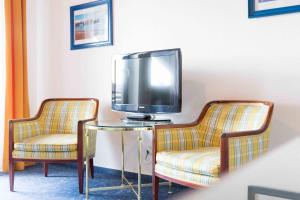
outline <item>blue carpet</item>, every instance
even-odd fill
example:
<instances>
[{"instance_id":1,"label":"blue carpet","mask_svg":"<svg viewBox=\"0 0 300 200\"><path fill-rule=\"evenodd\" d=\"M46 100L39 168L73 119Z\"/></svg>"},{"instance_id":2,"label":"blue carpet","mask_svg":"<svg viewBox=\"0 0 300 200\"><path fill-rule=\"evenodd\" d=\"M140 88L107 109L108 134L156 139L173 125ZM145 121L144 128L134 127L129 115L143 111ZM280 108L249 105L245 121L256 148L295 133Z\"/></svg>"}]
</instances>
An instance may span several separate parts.
<instances>
[{"instance_id":1,"label":"blue carpet","mask_svg":"<svg viewBox=\"0 0 300 200\"><path fill-rule=\"evenodd\" d=\"M80 195L78 191L78 186L77 169L75 165L53 164L49 164L49 177L44 177L42 165L39 164L31 167L27 167L25 171L16 172L15 177L15 192L9 192L9 179L7 174L0 173L0 199L11 200L51 200L80 199L84 199L85 195ZM120 178L119 171L113 170L104 170L101 168L95 168L95 178L90 181L90 187L120 185ZM129 188L125 190L117 190L93 192L90 193L90 200L129 200L136 199L135 196ZM168 195L168 186L160 186L159 197L160 200L167 199L175 195L180 192L189 190L185 187L173 184L172 189L173 193ZM152 200L152 187L144 187L142 190L142 200ZM136 183L136 175L132 173L126 173L126 174L130 182ZM143 183L151 183L151 176L142 176Z\"/></svg>"}]
</instances>

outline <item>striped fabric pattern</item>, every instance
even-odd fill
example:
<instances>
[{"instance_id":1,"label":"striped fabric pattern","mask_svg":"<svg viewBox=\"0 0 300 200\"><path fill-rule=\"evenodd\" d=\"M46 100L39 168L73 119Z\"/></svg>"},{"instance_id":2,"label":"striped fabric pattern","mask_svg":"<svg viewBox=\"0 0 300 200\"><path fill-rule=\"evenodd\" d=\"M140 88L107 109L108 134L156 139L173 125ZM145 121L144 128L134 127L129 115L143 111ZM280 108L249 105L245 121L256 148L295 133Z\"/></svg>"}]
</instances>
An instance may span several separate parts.
<instances>
[{"instance_id":1,"label":"striped fabric pattern","mask_svg":"<svg viewBox=\"0 0 300 200\"><path fill-rule=\"evenodd\" d=\"M221 134L225 132L232 132L237 131L254 130L259 129L262 125L266 117L268 110L268 106L262 104L254 103L215 103L210 106L203 119L198 125L192 127L184 128L162 129L157 129L157 151L167 151L176 150L174 151L183 150L189 150L201 147L219 147Z\"/></svg>"},{"instance_id":2,"label":"striped fabric pattern","mask_svg":"<svg viewBox=\"0 0 300 200\"><path fill-rule=\"evenodd\" d=\"M174 169L187 172L214 177L218 177L220 170L220 148L216 147L203 147L205 148L194 149L196 150L177 151L159 152L156 156L157 164Z\"/></svg>"},{"instance_id":3,"label":"striped fabric pattern","mask_svg":"<svg viewBox=\"0 0 300 200\"><path fill-rule=\"evenodd\" d=\"M228 144L229 146L229 171L239 168L246 163L259 157L259 156L267 151L269 146L269 139L270 131L268 128L264 133L257 135L249 136L237 137L229 138Z\"/></svg>"},{"instance_id":4,"label":"striped fabric pattern","mask_svg":"<svg viewBox=\"0 0 300 200\"><path fill-rule=\"evenodd\" d=\"M259 103L212 103L209 107L200 123L194 126L182 128L160 128L156 129L157 143L157 151L155 169L156 173L179 180L198 185L209 185L217 180L220 176L220 149L221 135L224 133L257 130L261 128L267 117L269 109L269 106ZM269 137L270 131L268 130L261 134L252 136L234 137L228 139L229 157L229 170L235 169L256 158L263 153L267 151L269 143Z\"/></svg>"},{"instance_id":5,"label":"striped fabric pattern","mask_svg":"<svg viewBox=\"0 0 300 200\"><path fill-rule=\"evenodd\" d=\"M65 134L70 134L72 133L77 134L77 129L78 121L81 120L92 118L95 110L96 106L94 101L48 101L45 105L41 116L39 120L43 134L58 134L56 133Z\"/></svg>"},{"instance_id":6,"label":"striped fabric pattern","mask_svg":"<svg viewBox=\"0 0 300 200\"><path fill-rule=\"evenodd\" d=\"M219 178L203 175L178 170L158 164L156 164L155 167L155 171L156 173L164 175L174 179L190 183L198 185L208 186L218 181L219 179Z\"/></svg>"},{"instance_id":7,"label":"striped fabric pattern","mask_svg":"<svg viewBox=\"0 0 300 200\"><path fill-rule=\"evenodd\" d=\"M158 129L157 132L157 150L158 152L163 151L170 151L172 150L176 151L181 150L189 150L193 149L198 148L200 147L199 138L200 140L199 128L198 124L197 126L186 128L163 129Z\"/></svg>"},{"instance_id":8,"label":"striped fabric pattern","mask_svg":"<svg viewBox=\"0 0 300 200\"><path fill-rule=\"evenodd\" d=\"M19 151L15 150L12 152L13 158L28 159L35 159L40 160L40 159L65 160L76 160L77 158L77 151L63 152L39 152L23 151Z\"/></svg>"},{"instance_id":9,"label":"striped fabric pattern","mask_svg":"<svg viewBox=\"0 0 300 200\"><path fill-rule=\"evenodd\" d=\"M77 149L77 135L73 134L49 134L45 135L41 135L29 138L26 139L21 142L17 143L14 144L14 149L20 151L31 151L36 152L40 151L47 152L57 152L76 151Z\"/></svg>"},{"instance_id":10,"label":"striped fabric pattern","mask_svg":"<svg viewBox=\"0 0 300 200\"><path fill-rule=\"evenodd\" d=\"M41 126L38 120L34 120L32 121L18 122L14 124L14 142L19 142L25 139L39 135L42 133Z\"/></svg>"},{"instance_id":11,"label":"striped fabric pattern","mask_svg":"<svg viewBox=\"0 0 300 200\"><path fill-rule=\"evenodd\" d=\"M41 159L68 159L72 160L77 158L77 136L78 120L92 119L96 108L96 102L91 100L50 100L45 103L40 117L37 120L24 122L18 122L14 123L14 147L13 156L14 158ZM90 157L95 156L96 142L96 134L91 134L90 139L91 148L90 149Z\"/></svg>"}]
</instances>

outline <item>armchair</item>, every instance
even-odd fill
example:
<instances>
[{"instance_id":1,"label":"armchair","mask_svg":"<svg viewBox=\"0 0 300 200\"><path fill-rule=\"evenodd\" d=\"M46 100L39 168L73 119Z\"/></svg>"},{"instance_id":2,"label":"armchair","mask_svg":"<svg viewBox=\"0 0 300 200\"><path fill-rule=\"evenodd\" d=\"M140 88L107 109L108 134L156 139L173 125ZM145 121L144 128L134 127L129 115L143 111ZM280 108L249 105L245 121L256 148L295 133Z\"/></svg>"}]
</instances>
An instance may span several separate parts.
<instances>
[{"instance_id":1,"label":"armchair","mask_svg":"<svg viewBox=\"0 0 300 200\"><path fill-rule=\"evenodd\" d=\"M153 138L153 199L158 200L159 178L187 186L192 188L205 187L219 180L221 175L241 167L245 164L267 151L269 144L269 137L270 131L269 127L273 110L273 103L269 102L251 101L214 101L207 104L196 121L188 124L156 125Z\"/></svg>"},{"instance_id":2,"label":"armchair","mask_svg":"<svg viewBox=\"0 0 300 200\"><path fill-rule=\"evenodd\" d=\"M99 103L97 99L80 98L82 99L48 99L43 101L37 115L33 118L26 119L10 120L9 123L9 166L10 190L14 191L14 163L19 161L38 162L44 163L44 172L46 177L48 174L48 163L58 163L77 162L79 186L79 192L83 194L83 170L85 157L84 148L85 143L84 138L84 123L88 121L96 120L97 116ZM90 144L91 144L90 155L91 176L93 177L93 157L95 156L96 134L92 134Z\"/></svg>"}]
</instances>

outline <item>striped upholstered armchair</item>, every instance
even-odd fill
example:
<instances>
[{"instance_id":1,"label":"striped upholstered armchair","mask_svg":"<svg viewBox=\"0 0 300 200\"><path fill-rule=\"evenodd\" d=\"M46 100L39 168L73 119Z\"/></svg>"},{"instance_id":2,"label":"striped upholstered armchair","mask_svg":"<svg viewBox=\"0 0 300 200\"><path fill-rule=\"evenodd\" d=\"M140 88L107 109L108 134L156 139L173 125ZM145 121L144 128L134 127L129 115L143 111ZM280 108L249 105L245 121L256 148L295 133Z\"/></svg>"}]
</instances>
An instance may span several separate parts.
<instances>
[{"instance_id":1,"label":"striped upholstered armchair","mask_svg":"<svg viewBox=\"0 0 300 200\"><path fill-rule=\"evenodd\" d=\"M273 103L269 102L247 101L214 101L207 104L204 108L198 119L194 122L189 124L157 125L154 132L153 143L153 199L158 199L158 186L159 178L165 179L180 184L195 188L203 186L207 186L216 181L219 180L220 174L239 168L248 162L256 158L267 151L269 143L269 126L273 109Z\"/></svg>"},{"instance_id":2,"label":"striped upholstered armchair","mask_svg":"<svg viewBox=\"0 0 300 200\"><path fill-rule=\"evenodd\" d=\"M83 168L85 156L84 149L84 123L88 121L96 120L98 111L98 99L49 99L44 101L43 102L38 113L34 118L15 120L10 120L9 125L9 164L10 186L10 190L14 191L14 163L19 161L40 162L44 163L45 177L48 173L48 163L56 163L77 162L78 167L79 189L80 193L83 193ZM91 143L90 156L91 175L93 178L93 158L95 154L96 140L96 134L94 133L91 138L90 145Z\"/></svg>"}]
</instances>

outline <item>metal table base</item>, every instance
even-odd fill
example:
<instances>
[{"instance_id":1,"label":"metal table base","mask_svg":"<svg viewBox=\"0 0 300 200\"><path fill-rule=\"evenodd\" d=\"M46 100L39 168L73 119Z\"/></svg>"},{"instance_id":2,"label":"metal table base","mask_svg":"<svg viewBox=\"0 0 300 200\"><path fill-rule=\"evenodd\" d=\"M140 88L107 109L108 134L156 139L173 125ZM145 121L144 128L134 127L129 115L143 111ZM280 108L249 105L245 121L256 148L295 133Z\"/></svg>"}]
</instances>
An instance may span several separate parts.
<instances>
[{"instance_id":1,"label":"metal table base","mask_svg":"<svg viewBox=\"0 0 300 200\"><path fill-rule=\"evenodd\" d=\"M141 133L144 130L152 130L152 128L146 127L147 128L131 129L125 129L128 130L138 130L138 180L138 184L133 184L129 182L124 173L125 169L124 145L124 134L122 130L121 133L121 138L122 156L122 160L121 181L121 185L117 186L91 188L89 188L89 153L90 144L89 139L89 128L85 128L86 146L85 150L86 154L86 200L90 199L89 198L89 192L102 191L112 190L123 189L131 189L136 196L137 200L141 200L141 188L143 187L147 187L152 186L152 183L142 184L141 177L142 168L141 167L142 140ZM171 183L167 182L162 182L164 183L160 183L160 185L169 185L171 188ZM94 130L98 130L100 129L94 128ZM105 129L101 129L99 130L103 130Z\"/></svg>"}]
</instances>

